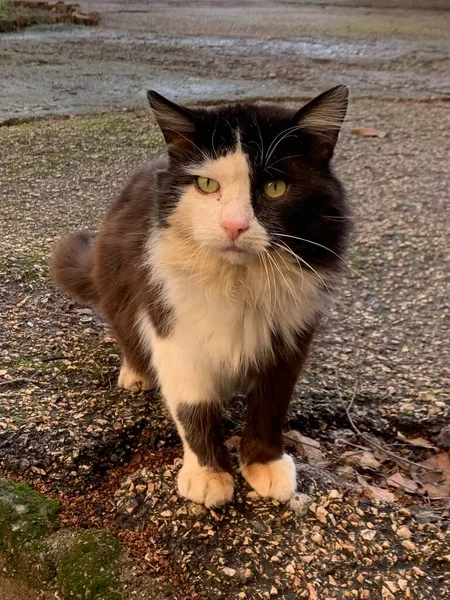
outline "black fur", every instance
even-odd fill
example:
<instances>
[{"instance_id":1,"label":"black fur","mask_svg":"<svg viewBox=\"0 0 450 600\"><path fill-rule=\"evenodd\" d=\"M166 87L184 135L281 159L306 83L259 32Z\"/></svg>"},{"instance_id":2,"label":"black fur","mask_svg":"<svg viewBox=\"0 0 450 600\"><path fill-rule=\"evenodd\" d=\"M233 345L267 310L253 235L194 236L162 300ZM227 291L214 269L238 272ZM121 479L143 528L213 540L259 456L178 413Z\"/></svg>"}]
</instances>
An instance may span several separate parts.
<instances>
[{"instance_id":1,"label":"black fur","mask_svg":"<svg viewBox=\"0 0 450 600\"><path fill-rule=\"evenodd\" d=\"M180 189L192 183L192 177L185 172L186 165L201 164L206 156L212 158L225 155L236 148L237 132L250 166L252 203L255 215L269 233L273 244L283 243L313 267L333 267L345 248L349 226L349 214L343 186L334 175L330 164L340 125L345 115L347 96L345 88L339 87L323 94L297 112L276 106L257 106L240 104L210 109L187 109L170 102L154 92L149 92L149 100L168 143L170 169L159 176L159 214L162 226L177 204ZM330 98L336 108L336 125L327 129L302 127L302 121L309 112L320 109ZM280 200L268 199L263 192L264 184L272 179L282 179L288 183L288 191ZM340 106L334 100L333 91L340 94ZM167 115L171 120L167 126ZM303 262L302 268L309 268Z\"/></svg>"}]
</instances>

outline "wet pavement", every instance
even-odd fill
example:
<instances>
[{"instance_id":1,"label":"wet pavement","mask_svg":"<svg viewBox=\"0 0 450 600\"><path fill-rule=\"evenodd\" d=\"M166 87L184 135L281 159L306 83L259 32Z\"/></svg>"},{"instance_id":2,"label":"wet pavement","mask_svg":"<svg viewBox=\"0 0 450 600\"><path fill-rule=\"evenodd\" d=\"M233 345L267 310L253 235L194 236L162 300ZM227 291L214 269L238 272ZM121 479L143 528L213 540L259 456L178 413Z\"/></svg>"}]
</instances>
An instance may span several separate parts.
<instances>
[{"instance_id":1,"label":"wet pavement","mask_svg":"<svg viewBox=\"0 0 450 600\"><path fill-rule=\"evenodd\" d=\"M341 83L349 85L353 97L419 100L450 99L450 12L442 10L443 2L430 3L430 9L377 8L338 6L323 6L319 3L257 2L203 4L195 3L159 2L146 4L134 2L114 3L99 0L82 4L84 8L99 10L103 18L100 27L87 28L68 25L38 26L0 37L0 122L20 117L101 112L111 109L145 106L145 91L150 88L183 102L247 99L297 99L311 96L325 88Z\"/></svg>"}]
</instances>

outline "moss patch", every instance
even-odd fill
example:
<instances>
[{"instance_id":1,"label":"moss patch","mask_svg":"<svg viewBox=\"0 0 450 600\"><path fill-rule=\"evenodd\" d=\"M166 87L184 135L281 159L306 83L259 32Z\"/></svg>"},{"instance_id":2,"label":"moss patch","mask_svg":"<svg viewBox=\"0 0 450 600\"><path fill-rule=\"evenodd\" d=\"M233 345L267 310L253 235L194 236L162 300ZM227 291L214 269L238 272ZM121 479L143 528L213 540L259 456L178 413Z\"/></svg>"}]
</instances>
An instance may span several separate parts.
<instances>
[{"instance_id":1,"label":"moss patch","mask_svg":"<svg viewBox=\"0 0 450 600\"><path fill-rule=\"evenodd\" d=\"M66 553L59 567L57 576L58 586L66 597L81 598L87 600L121 600L121 595L119 589L119 583L117 578L121 553L121 545L115 537L103 531L81 533L77 540Z\"/></svg>"},{"instance_id":2,"label":"moss patch","mask_svg":"<svg viewBox=\"0 0 450 600\"><path fill-rule=\"evenodd\" d=\"M65 599L75 598L85 600L123 600L123 587L120 583L119 576L123 561L121 543L112 535L103 531L89 531L79 532L67 530L55 531L59 527L58 514L61 508L58 502L47 498L36 492L27 485L0 478L0 558L10 574L30 583L34 586L57 585L61 597Z\"/></svg>"},{"instance_id":3,"label":"moss patch","mask_svg":"<svg viewBox=\"0 0 450 600\"><path fill-rule=\"evenodd\" d=\"M0 479L0 551L4 551L21 543L38 539L54 530L57 525L56 518L61 509L58 502L46 498L25 484L17 483L4 479Z\"/></svg>"},{"instance_id":4,"label":"moss patch","mask_svg":"<svg viewBox=\"0 0 450 600\"><path fill-rule=\"evenodd\" d=\"M23 574L25 580L44 582L51 580L54 576L54 569L52 564L38 559L42 553L42 540L50 533L58 527L57 516L61 509L58 502L46 498L25 484L17 483L4 479L0 479L0 552L11 572Z\"/></svg>"}]
</instances>

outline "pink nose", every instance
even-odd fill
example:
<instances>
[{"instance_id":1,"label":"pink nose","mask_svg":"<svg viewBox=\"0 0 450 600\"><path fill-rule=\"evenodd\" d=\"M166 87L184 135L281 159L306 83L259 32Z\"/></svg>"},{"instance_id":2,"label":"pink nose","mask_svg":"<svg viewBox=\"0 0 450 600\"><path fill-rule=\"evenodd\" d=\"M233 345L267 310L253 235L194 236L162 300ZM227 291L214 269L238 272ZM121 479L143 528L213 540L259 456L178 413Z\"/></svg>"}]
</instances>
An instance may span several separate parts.
<instances>
[{"instance_id":1,"label":"pink nose","mask_svg":"<svg viewBox=\"0 0 450 600\"><path fill-rule=\"evenodd\" d=\"M224 221L220 224L225 231L230 239L234 241L244 232L249 229L249 224L244 222Z\"/></svg>"}]
</instances>

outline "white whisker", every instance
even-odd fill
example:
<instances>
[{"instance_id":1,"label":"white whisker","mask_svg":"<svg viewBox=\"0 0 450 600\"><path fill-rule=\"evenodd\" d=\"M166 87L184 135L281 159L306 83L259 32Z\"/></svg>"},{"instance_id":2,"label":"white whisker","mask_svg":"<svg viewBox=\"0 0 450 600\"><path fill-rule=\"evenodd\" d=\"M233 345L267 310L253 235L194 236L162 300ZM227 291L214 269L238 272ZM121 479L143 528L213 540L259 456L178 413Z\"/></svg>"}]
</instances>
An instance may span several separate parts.
<instances>
[{"instance_id":1,"label":"white whisker","mask_svg":"<svg viewBox=\"0 0 450 600\"><path fill-rule=\"evenodd\" d=\"M264 255L268 257L269 261L269 264L273 278L275 295L275 302L273 303L272 310L270 314L270 320L273 321L273 319L278 303L278 290L277 288L275 274L273 266L274 259L270 256L270 255L266 248L264 251Z\"/></svg>"},{"instance_id":2,"label":"white whisker","mask_svg":"<svg viewBox=\"0 0 450 600\"><path fill-rule=\"evenodd\" d=\"M288 282L280 267L275 259L271 256L269 252L268 253L267 251L269 259L274 262L273 263L275 267L276 268L283 279L285 283L287 291L289 292L296 306L297 310L299 309L298 303L294 293L294 291L292 287ZM287 263L277 250L273 249L276 254L281 258L287 267L288 267Z\"/></svg>"},{"instance_id":3,"label":"white whisker","mask_svg":"<svg viewBox=\"0 0 450 600\"><path fill-rule=\"evenodd\" d=\"M321 275L305 260L299 256L294 252L285 244L281 245L276 243L279 247L283 248L293 256L297 260L301 262L312 271L313 271L320 280L326 289L332 301L334 302L334 299L330 289L325 281Z\"/></svg>"},{"instance_id":4,"label":"white whisker","mask_svg":"<svg viewBox=\"0 0 450 600\"><path fill-rule=\"evenodd\" d=\"M270 158L273 154L280 143L285 139L290 136L294 132L303 129L302 127L297 125L289 128L281 132L277 135L269 146L268 153L265 159L265 163L266 165ZM294 137L296 136L291 136Z\"/></svg>"},{"instance_id":5,"label":"white whisker","mask_svg":"<svg viewBox=\"0 0 450 600\"><path fill-rule=\"evenodd\" d=\"M269 165L266 169L273 168L274 168L273 165L274 165L285 160L287 160L293 158L301 157L303 155L291 155L289 156L280 158Z\"/></svg>"},{"instance_id":6,"label":"white whisker","mask_svg":"<svg viewBox=\"0 0 450 600\"><path fill-rule=\"evenodd\" d=\"M273 233L273 235L281 237L285 237L299 240L322 248L328 251L334 255L338 258L356 275L358 275L354 269L350 265L350 264L337 253L331 249L319 243L303 238L286 234L277 233Z\"/></svg>"}]
</instances>

